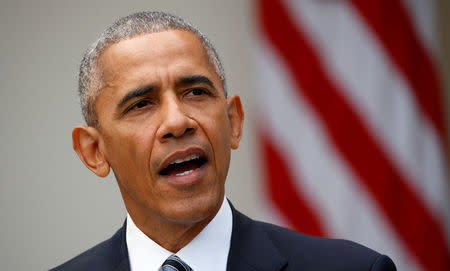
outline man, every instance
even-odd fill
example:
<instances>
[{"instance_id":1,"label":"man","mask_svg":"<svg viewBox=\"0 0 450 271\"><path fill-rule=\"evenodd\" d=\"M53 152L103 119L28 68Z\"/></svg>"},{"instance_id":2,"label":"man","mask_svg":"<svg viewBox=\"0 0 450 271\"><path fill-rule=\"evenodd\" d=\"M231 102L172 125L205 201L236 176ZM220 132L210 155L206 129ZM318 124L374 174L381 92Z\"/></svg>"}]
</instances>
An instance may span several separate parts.
<instances>
[{"instance_id":1,"label":"man","mask_svg":"<svg viewBox=\"0 0 450 271\"><path fill-rule=\"evenodd\" d=\"M224 185L229 165L231 149L239 148L244 115L240 99L237 95L227 96L223 68L212 45L200 32L179 18L160 12L141 12L120 19L107 29L86 53L80 68L80 93L83 113L88 125L75 127L73 131L73 146L83 163L98 176L106 177L112 167L128 213L125 225L111 238L53 270L306 270L395 270L395 266L389 258L352 242L307 236L272 225L254 221L236 211L225 198Z\"/></svg>"}]
</instances>

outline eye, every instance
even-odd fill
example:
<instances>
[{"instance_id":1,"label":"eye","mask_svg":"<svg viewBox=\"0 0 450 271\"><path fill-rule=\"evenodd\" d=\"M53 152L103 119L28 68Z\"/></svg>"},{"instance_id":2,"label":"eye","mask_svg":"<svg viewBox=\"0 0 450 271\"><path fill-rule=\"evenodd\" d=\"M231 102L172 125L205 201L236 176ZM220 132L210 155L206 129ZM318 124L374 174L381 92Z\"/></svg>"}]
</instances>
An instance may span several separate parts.
<instances>
[{"instance_id":1,"label":"eye","mask_svg":"<svg viewBox=\"0 0 450 271\"><path fill-rule=\"evenodd\" d=\"M195 88L193 89L192 89L187 92L187 96L198 96L206 94L210 94L208 93L210 92L204 89L199 88Z\"/></svg>"},{"instance_id":2,"label":"eye","mask_svg":"<svg viewBox=\"0 0 450 271\"><path fill-rule=\"evenodd\" d=\"M134 110L135 109L139 109L147 106L151 104L152 103L148 100L141 100L139 101L132 106L130 107L128 111Z\"/></svg>"}]
</instances>

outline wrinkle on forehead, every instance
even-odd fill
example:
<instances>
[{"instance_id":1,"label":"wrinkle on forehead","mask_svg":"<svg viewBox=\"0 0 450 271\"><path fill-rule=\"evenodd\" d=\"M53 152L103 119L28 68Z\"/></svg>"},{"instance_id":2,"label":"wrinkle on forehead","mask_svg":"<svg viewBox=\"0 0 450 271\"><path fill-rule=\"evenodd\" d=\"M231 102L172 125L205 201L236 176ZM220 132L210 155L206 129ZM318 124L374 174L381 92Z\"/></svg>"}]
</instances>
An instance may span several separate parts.
<instances>
[{"instance_id":1,"label":"wrinkle on forehead","mask_svg":"<svg viewBox=\"0 0 450 271\"><path fill-rule=\"evenodd\" d=\"M170 68L178 64L186 66L185 69L191 69L201 67L207 62L208 66L207 72L216 76L219 78L205 51L199 38L190 32L181 30L171 30L167 31L141 35L130 39L124 40L112 45L103 52L99 60L101 65L103 86L114 86L114 81L121 80L126 80L124 71L128 71L132 69L136 69L136 75L144 77L149 76L159 76L156 74L147 74L151 71L162 74L168 72L160 69L164 67ZM158 67L158 69L152 67L149 69L148 65ZM183 61L189 56L189 62ZM196 54L198 57L190 57ZM135 80L140 78L132 78ZM140 73L145 70L145 73Z\"/></svg>"}]
</instances>

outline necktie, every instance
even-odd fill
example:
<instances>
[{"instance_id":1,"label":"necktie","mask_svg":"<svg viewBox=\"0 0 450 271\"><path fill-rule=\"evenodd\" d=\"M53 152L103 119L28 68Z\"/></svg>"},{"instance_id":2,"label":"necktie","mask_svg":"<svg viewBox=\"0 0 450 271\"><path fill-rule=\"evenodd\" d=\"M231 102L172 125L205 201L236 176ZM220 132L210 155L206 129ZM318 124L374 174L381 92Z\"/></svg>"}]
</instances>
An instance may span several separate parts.
<instances>
[{"instance_id":1,"label":"necktie","mask_svg":"<svg viewBox=\"0 0 450 271\"><path fill-rule=\"evenodd\" d=\"M163 264L160 269L160 271L193 271L187 264L182 261L179 257L174 254L167 258Z\"/></svg>"}]
</instances>

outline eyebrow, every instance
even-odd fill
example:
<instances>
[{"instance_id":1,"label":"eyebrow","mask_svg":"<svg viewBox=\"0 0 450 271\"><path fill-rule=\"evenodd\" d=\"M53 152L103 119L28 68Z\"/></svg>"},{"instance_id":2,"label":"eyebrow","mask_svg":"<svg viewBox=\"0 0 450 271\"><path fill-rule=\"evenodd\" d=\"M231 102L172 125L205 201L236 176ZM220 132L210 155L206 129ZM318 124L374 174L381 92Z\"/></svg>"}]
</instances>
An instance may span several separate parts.
<instances>
[{"instance_id":1,"label":"eyebrow","mask_svg":"<svg viewBox=\"0 0 450 271\"><path fill-rule=\"evenodd\" d=\"M176 81L176 85L190 85L201 84L205 84L215 89L215 87L213 83L208 77L201 75L188 75L190 76L185 76L180 78Z\"/></svg>"},{"instance_id":2,"label":"eyebrow","mask_svg":"<svg viewBox=\"0 0 450 271\"><path fill-rule=\"evenodd\" d=\"M154 85L148 85L150 86L146 86L138 88L127 93L121 100L118 104L117 108L121 108L122 107L129 101L135 98L137 98L145 95L154 90L157 87Z\"/></svg>"}]
</instances>

